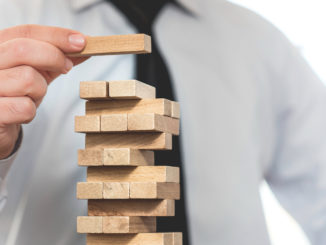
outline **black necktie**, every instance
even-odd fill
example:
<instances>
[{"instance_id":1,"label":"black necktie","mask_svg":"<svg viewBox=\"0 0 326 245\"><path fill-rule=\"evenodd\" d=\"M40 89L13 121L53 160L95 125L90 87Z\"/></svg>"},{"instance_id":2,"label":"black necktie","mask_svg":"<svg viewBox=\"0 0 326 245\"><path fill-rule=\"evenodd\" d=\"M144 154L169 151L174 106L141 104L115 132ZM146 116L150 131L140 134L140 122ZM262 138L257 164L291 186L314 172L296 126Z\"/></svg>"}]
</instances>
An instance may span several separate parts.
<instances>
[{"instance_id":1,"label":"black necktie","mask_svg":"<svg viewBox=\"0 0 326 245\"><path fill-rule=\"evenodd\" d=\"M144 33L152 36L152 54L148 55L137 55L137 79L141 81L156 87L157 95L158 98L166 98L172 100L176 100L173 92L171 79L166 65L158 49L155 36L152 29L153 28L153 24L161 9L168 3L174 4L182 10L182 7L172 0L106 0L116 6L137 29L140 33ZM181 200L176 202L176 217L158 218L158 224L157 226L158 232L183 232L183 245L189 245L188 227L184 194L184 187L182 161L180 151L180 146L179 137L173 137L173 151L159 151L155 153L155 162L159 165L164 165L179 166L181 175Z\"/></svg>"}]
</instances>

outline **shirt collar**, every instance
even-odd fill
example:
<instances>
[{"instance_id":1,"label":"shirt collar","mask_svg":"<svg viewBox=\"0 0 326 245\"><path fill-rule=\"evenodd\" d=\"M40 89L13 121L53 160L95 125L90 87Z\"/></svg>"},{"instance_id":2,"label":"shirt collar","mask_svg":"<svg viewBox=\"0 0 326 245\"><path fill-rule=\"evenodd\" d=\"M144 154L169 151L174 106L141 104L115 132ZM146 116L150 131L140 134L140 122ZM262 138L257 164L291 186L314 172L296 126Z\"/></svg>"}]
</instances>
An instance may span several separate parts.
<instances>
[{"instance_id":1,"label":"shirt collar","mask_svg":"<svg viewBox=\"0 0 326 245\"><path fill-rule=\"evenodd\" d=\"M69 0L72 10L77 12L85 9L100 2L105 1L103 0ZM177 0L180 4L191 12L196 13L194 14L198 13L199 9L199 4L200 0ZM154 1L156 0L152 0Z\"/></svg>"}]
</instances>

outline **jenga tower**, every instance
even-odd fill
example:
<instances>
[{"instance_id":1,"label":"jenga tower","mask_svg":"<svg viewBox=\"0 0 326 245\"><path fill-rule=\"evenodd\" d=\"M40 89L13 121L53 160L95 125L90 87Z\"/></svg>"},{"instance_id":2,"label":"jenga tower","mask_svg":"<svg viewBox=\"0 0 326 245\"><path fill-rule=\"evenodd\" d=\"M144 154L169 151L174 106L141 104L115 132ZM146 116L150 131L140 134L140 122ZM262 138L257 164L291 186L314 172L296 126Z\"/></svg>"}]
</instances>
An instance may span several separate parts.
<instances>
[{"instance_id":1,"label":"jenga tower","mask_svg":"<svg viewBox=\"0 0 326 245\"><path fill-rule=\"evenodd\" d=\"M172 150L172 135L179 135L179 108L178 103L161 98L155 98L155 88L141 82L133 80L126 81L103 81L81 82L80 87L80 97L86 100L86 115L75 117L75 132L86 133L86 148L78 151L78 165L87 167L87 180L77 184L77 199L88 199L88 216L77 218L77 233L87 233L87 245L93 245L111 244L118 245L182 245L182 233L156 233L156 216L175 216L175 200L180 199L180 189L179 168L167 166L154 166L154 150ZM129 53L134 53L129 47Z\"/></svg>"}]
</instances>

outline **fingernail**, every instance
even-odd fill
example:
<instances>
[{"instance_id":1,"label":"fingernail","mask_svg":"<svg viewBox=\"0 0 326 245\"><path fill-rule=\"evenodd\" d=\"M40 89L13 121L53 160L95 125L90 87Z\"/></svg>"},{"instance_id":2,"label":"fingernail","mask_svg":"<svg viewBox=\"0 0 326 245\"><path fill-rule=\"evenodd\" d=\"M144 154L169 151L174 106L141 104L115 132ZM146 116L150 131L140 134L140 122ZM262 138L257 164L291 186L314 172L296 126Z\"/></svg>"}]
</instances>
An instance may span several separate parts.
<instances>
[{"instance_id":1,"label":"fingernail","mask_svg":"<svg viewBox=\"0 0 326 245\"><path fill-rule=\"evenodd\" d=\"M71 34L68 39L69 39L70 44L75 47L80 48L84 47L85 43L85 39L83 35L79 34Z\"/></svg>"},{"instance_id":2,"label":"fingernail","mask_svg":"<svg viewBox=\"0 0 326 245\"><path fill-rule=\"evenodd\" d=\"M66 72L68 72L72 69L73 65L73 63L70 59L66 58L65 63L65 68Z\"/></svg>"}]
</instances>

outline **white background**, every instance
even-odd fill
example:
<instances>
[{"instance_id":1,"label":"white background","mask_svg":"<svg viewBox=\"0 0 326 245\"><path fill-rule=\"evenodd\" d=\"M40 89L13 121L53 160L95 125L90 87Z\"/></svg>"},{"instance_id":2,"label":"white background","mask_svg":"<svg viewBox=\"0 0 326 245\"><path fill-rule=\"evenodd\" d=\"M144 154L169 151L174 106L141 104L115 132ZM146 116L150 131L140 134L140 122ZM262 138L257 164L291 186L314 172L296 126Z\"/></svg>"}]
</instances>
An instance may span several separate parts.
<instances>
[{"instance_id":1,"label":"white background","mask_svg":"<svg viewBox=\"0 0 326 245\"><path fill-rule=\"evenodd\" d=\"M319 76L325 83L326 79L326 1L324 0L231 0L254 11L270 21L286 34L289 39L300 49L302 53ZM310 245L300 228L295 222L279 205L266 184L262 184L261 192L269 230L273 245Z\"/></svg>"}]
</instances>

